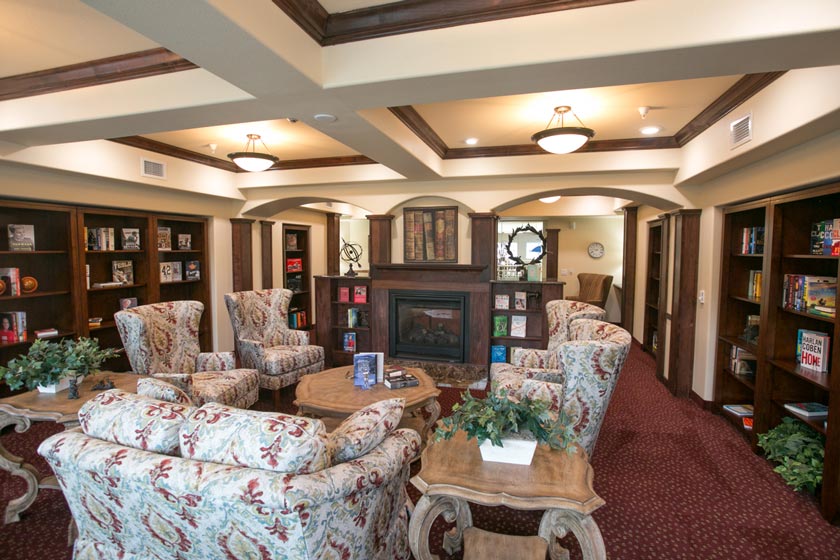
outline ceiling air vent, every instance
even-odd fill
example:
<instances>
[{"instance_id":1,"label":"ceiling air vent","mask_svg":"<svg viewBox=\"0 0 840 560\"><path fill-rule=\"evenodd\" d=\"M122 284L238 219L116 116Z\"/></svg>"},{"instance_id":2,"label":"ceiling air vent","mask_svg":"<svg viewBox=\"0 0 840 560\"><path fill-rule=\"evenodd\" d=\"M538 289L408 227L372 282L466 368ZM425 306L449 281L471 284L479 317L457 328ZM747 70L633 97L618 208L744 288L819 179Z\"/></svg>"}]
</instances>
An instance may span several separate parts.
<instances>
[{"instance_id":1,"label":"ceiling air vent","mask_svg":"<svg viewBox=\"0 0 840 560\"><path fill-rule=\"evenodd\" d=\"M734 148L752 140L752 121L751 114L750 114L730 123L730 149Z\"/></svg>"},{"instance_id":2,"label":"ceiling air vent","mask_svg":"<svg viewBox=\"0 0 840 560\"><path fill-rule=\"evenodd\" d=\"M160 179L166 179L166 164L164 163L141 158L141 176Z\"/></svg>"}]
</instances>

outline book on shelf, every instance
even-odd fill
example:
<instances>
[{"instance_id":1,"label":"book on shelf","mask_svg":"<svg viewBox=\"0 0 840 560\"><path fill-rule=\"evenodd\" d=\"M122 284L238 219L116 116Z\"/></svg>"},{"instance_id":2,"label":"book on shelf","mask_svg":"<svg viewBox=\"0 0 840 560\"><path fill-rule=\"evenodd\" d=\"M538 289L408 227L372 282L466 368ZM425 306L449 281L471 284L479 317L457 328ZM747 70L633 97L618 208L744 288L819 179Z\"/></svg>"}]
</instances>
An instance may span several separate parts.
<instances>
[{"instance_id":1,"label":"book on shelf","mask_svg":"<svg viewBox=\"0 0 840 560\"><path fill-rule=\"evenodd\" d=\"M182 279L182 263L179 261L172 261L168 262L159 262L160 278L160 283L169 283L183 280Z\"/></svg>"},{"instance_id":2,"label":"book on shelf","mask_svg":"<svg viewBox=\"0 0 840 560\"><path fill-rule=\"evenodd\" d=\"M747 227L742 229L741 246L741 254L762 254L764 251L765 227L761 226L756 226L752 227Z\"/></svg>"},{"instance_id":3,"label":"book on shelf","mask_svg":"<svg viewBox=\"0 0 840 560\"><path fill-rule=\"evenodd\" d=\"M8 246L10 251L35 251L35 240L34 225L28 224L8 224Z\"/></svg>"},{"instance_id":4,"label":"book on shelf","mask_svg":"<svg viewBox=\"0 0 840 560\"><path fill-rule=\"evenodd\" d=\"M761 270L750 270L750 274L748 283L747 296L749 298L759 300L761 299L761 285L763 274Z\"/></svg>"},{"instance_id":5,"label":"book on shelf","mask_svg":"<svg viewBox=\"0 0 840 560\"><path fill-rule=\"evenodd\" d=\"M129 260L114 260L112 263L112 278L113 282L118 282L123 285L130 285L134 284L134 278L133 261Z\"/></svg>"},{"instance_id":6,"label":"book on shelf","mask_svg":"<svg viewBox=\"0 0 840 560\"><path fill-rule=\"evenodd\" d=\"M785 309L808 313L829 318L834 318L836 314L837 277L790 274L785 274L783 278L782 297L782 305Z\"/></svg>"},{"instance_id":7,"label":"book on shelf","mask_svg":"<svg viewBox=\"0 0 840 560\"><path fill-rule=\"evenodd\" d=\"M388 365L384 365L383 377L384 379L395 378L405 375L407 372L404 367L399 365L390 364Z\"/></svg>"},{"instance_id":8,"label":"book on shelf","mask_svg":"<svg viewBox=\"0 0 840 560\"><path fill-rule=\"evenodd\" d=\"M820 372L827 372L830 366L829 355L830 338L828 334L804 329L799 329L797 339L797 353L800 366L809 369Z\"/></svg>"},{"instance_id":9,"label":"book on shelf","mask_svg":"<svg viewBox=\"0 0 840 560\"><path fill-rule=\"evenodd\" d=\"M741 418L743 427L745 430L750 431L753 429L753 424L754 424L752 416L745 416Z\"/></svg>"},{"instance_id":10,"label":"book on shelf","mask_svg":"<svg viewBox=\"0 0 840 560\"><path fill-rule=\"evenodd\" d=\"M363 285L357 285L353 287L353 303L367 303L367 286Z\"/></svg>"},{"instance_id":11,"label":"book on shelf","mask_svg":"<svg viewBox=\"0 0 840 560\"><path fill-rule=\"evenodd\" d=\"M721 407L731 413L741 417L752 417L754 413L753 405L749 404L727 404Z\"/></svg>"},{"instance_id":12,"label":"book on shelf","mask_svg":"<svg viewBox=\"0 0 840 560\"><path fill-rule=\"evenodd\" d=\"M293 233L286 233L285 238L285 247L287 251L298 251L298 242L297 234Z\"/></svg>"},{"instance_id":13,"label":"book on shelf","mask_svg":"<svg viewBox=\"0 0 840 560\"><path fill-rule=\"evenodd\" d=\"M343 335L343 350L346 352L356 352L356 332L344 332Z\"/></svg>"},{"instance_id":14,"label":"book on shelf","mask_svg":"<svg viewBox=\"0 0 840 560\"><path fill-rule=\"evenodd\" d=\"M89 264L85 264L86 282L86 289L90 289L91 285L90 280L90 266Z\"/></svg>"},{"instance_id":15,"label":"book on shelf","mask_svg":"<svg viewBox=\"0 0 840 560\"><path fill-rule=\"evenodd\" d=\"M159 226L157 229L157 247L159 251L168 251L172 249L171 227Z\"/></svg>"},{"instance_id":16,"label":"book on shelf","mask_svg":"<svg viewBox=\"0 0 840 560\"><path fill-rule=\"evenodd\" d=\"M135 297L130 297L126 298L120 298L119 303L121 310L129 309L138 306L138 299Z\"/></svg>"},{"instance_id":17,"label":"book on shelf","mask_svg":"<svg viewBox=\"0 0 840 560\"><path fill-rule=\"evenodd\" d=\"M527 310L527 293L522 291L516 291L514 294L514 309L519 310Z\"/></svg>"},{"instance_id":18,"label":"book on shelf","mask_svg":"<svg viewBox=\"0 0 840 560\"><path fill-rule=\"evenodd\" d=\"M196 260L190 260L185 262L185 280L200 280L201 275L200 268L200 261Z\"/></svg>"},{"instance_id":19,"label":"book on shelf","mask_svg":"<svg viewBox=\"0 0 840 560\"><path fill-rule=\"evenodd\" d=\"M179 250L192 250L191 238L191 234L178 234L177 238L178 246L177 244Z\"/></svg>"},{"instance_id":20,"label":"book on shelf","mask_svg":"<svg viewBox=\"0 0 840 560\"><path fill-rule=\"evenodd\" d=\"M9 312L0 313L0 343L8 343L23 342L27 340L27 335L26 312L20 311L11 311Z\"/></svg>"},{"instance_id":21,"label":"book on shelf","mask_svg":"<svg viewBox=\"0 0 840 560\"><path fill-rule=\"evenodd\" d=\"M377 357L371 353L361 353L353 356L353 372L354 386L360 387L364 389L368 389L376 384Z\"/></svg>"},{"instance_id":22,"label":"book on shelf","mask_svg":"<svg viewBox=\"0 0 840 560\"><path fill-rule=\"evenodd\" d=\"M4 268L0 268L0 278L6 286L6 290L5 294L11 296L17 296L21 295L20 273L19 268L13 267L8 267Z\"/></svg>"},{"instance_id":23,"label":"book on shelf","mask_svg":"<svg viewBox=\"0 0 840 560\"><path fill-rule=\"evenodd\" d=\"M96 282L92 284L93 289L110 288L119 287L123 286L123 283L118 281L112 281L108 282Z\"/></svg>"},{"instance_id":24,"label":"book on shelf","mask_svg":"<svg viewBox=\"0 0 840 560\"><path fill-rule=\"evenodd\" d=\"M121 239L121 248L124 250L138 250L141 248L140 243L140 232L139 228L122 228L120 233Z\"/></svg>"},{"instance_id":25,"label":"book on shelf","mask_svg":"<svg viewBox=\"0 0 840 560\"><path fill-rule=\"evenodd\" d=\"M742 339L753 344L758 344L760 317L759 315L751 314L746 316L745 324L745 328L741 336Z\"/></svg>"},{"instance_id":26,"label":"book on shelf","mask_svg":"<svg viewBox=\"0 0 840 560\"><path fill-rule=\"evenodd\" d=\"M38 338L49 338L53 337L58 336L58 330L54 328L47 328L43 329L39 329L34 331L35 337Z\"/></svg>"},{"instance_id":27,"label":"book on shelf","mask_svg":"<svg viewBox=\"0 0 840 560\"><path fill-rule=\"evenodd\" d=\"M102 321L102 317L89 317L88 322L89 329L90 328L97 328L101 326Z\"/></svg>"},{"instance_id":28,"label":"book on shelf","mask_svg":"<svg viewBox=\"0 0 840 560\"><path fill-rule=\"evenodd\" d=\"M286 258L286 272L301 272L303 269L302 258Z\"/></svg>"},{"instance_id":29,"label":"book on shelf","mask_svg":"<svg viewBox=\"0 0 840 560\"><path fill-rule=\"evenodd\" d=\"M818 255L825 255L840 256L840 218L834 218L812 223L811 232L811 254Z\"/></svg>"},{"instance_id":30,"label":"book on shelf","mask_svg":"<svg viewBox=\"0 0 840 560\"><path fill-rule=\"evenodd\" d=\"M750 377L755 376L757 365L757 357L753 354L742 348L736 346L732 346L730 352L730 369L734 374Z\"/></svg>"},{"instance_id":31,"label":"book on shelf","mask_svg":"<svg viewBox=\"0 0 840 560\"><path fill-rule=\"evenodd\" d=\"M510 303L510 299L509 295L505 294L496 294L494 300L496 309L509 309Z\"/></svg>"},{"instance_id":32,"label":"book on shelf","mask_svg":"<svg viewBox=\"0 0 840 560\"><path fill-rule=\"evenodd\" d=\"M338 302L350 302L350 288L347 286L340 286L338 289Z\"/></svg>"},{"instance_id":33,"label":"book on shelf","mask_svg":"<svg viewBox=\"0 0 840 560\"><path fill-rule=\"evenodd\" d=\"M510 329L510 336L515 337L526 337L527 316L514 315L511 316Z\"/></svg>"},{"instance_id":34,"label":"book on shelf","mask_svg":"<svg viewBox=\"0 0 840 560\"><path fill-rule=\"evenodd\" d=\"M358 308L347 308L347 328L355 328L359 326L358 315Z\"/></svg>"},{"instance_id":35,"label":"book on shelf","mask_svg":"<svg viewBox=\"0 0 840 560\"><path fill-rule=\"evenodd\" d=\"M797 402L783 404L786 410L807 418L825 418L828 414L828 407L824 404L816 402Z\"/></svg>"},{"instance_id":36,"label":"book on shelf","mask_svg":"<svg viewBox=\"0 0 840 560\"><path fill-rule=\"evenodd\" d=\"M358 327L364 327L366 328L370 326L369 311L361 309L358 312Z\"/></svg>"},{"instance_id":37,"label":"book on shelf","mask_svg":"<svg viewBox=\"0 0 840 560\"><path fill-rule=\"evenodd\" d=\"M493 318L493 335L498 337L503 336L507 336L508 330L508 317L504 315L494 315Z\"/></svg>"},{"instance_id":38,"label":"book on shelf","mask_svg":"<svg viewBox=\"0 0 840 560\"><path fill-rule=\"evenodd\" d=\"M507 363L506 354L507 348L503 345L491 345L491 363Z\"/></svg>"},{"instance_id":39,"label":"book on shelf","mask_svg":"<svg viewBox=\"0 0 840 560\"><path fill-rule=\"evenodd\" d=\"M419 386L420 383L418 378L410 373L406 372L400 376L386 378L382 383L389 389L398 389Z\"/></svg>"},{"instance_id":40,"label":"book on shelf","mask_svg":"<svg viewBox=\"0 0 840 560\"><path fill-rule=\"evenodd\" d=\"M302 278L298 275L293 276L287 276L286 281L286 288L296 293L302 291Z\"/></svg>"}]
</instances>

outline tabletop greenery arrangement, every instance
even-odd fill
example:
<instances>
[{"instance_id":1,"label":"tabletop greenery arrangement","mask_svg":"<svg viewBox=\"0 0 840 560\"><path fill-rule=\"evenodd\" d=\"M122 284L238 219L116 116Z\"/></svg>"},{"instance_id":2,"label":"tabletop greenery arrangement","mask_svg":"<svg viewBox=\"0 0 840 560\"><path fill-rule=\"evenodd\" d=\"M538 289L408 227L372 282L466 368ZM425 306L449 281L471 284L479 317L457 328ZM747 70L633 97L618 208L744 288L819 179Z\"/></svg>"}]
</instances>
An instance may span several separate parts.
<instances>
[{"instance_id":1,"label":"tabletop greenery arrangement","mask_svg":"<svg viewBox=\"0 0 840 560\"><path fill-rule=\"evenodd\" d=\"M779 463L774 469L784 480L788 484L798 491L804 490L814 493L822 480L825 449L825 438L820 434L799 420L784 416L781 423L767 432L758 436L758 446L764 449L767 459Z\"/></svg>"},{"instance_id":2,"label":"tabletop greenery arrangement","mask_svg":"<svg viewBox=\"0 0 840 560\"><path fill-rule=\"evenodd\" d=\"M545 401L526 398L519 399L502 390L490 392L484 399L477 399L467 390L462 395L463 403L456 403L452 408L452 414L440 421L440 425L435 432L435 440L450 439L457 430L464 430L468 439L477 438L479 445L489 439L493 445L502 446L502 438L515 434L528 438L532 438L555 449L573 451L574 431L569 416L565 411L553 412Z\"/></svg>"},{"instance_id":3,"label":"tabletop greenery arrangement","mask_svg":"<svg viewBox=\"0 0 840 560\"><path fill-rule=\"evenodd\" d=\"M0 378L4 379L10 389L15 390L24 387L29 390L35 389L39 384L44 386L56 383L66 377L74 379L96 372L107 359L118 356L119 352L112 348L101 348L97 339L82 337L77 340L67 339L57 342L41 339L35 340L29 348L28 352L10 360L6 366L0 366Z\"/></svg>"}]
</instances>

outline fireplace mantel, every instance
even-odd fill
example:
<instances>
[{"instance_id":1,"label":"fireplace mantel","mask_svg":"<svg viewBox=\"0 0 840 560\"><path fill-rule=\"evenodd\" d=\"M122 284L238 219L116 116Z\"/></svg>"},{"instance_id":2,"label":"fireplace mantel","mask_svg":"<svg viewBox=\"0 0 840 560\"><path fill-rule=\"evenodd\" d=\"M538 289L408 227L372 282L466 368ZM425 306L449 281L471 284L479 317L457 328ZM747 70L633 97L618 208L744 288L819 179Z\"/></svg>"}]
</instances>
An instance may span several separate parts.
<instances>
[{"instance_id":1,"label":"fireplace mantel","mask_svg":"<svg viewBox=\"0 0 840 560\"><path fill-rule=\"evenodd\" d=\"M412 263L410 264L379 264L371 265L370 275L373 280L387 280L429 282L447 282L470 283L482 282L482 276L487 269L487 265L447 264L423 263Z\"/></svg>"}]
</instances>

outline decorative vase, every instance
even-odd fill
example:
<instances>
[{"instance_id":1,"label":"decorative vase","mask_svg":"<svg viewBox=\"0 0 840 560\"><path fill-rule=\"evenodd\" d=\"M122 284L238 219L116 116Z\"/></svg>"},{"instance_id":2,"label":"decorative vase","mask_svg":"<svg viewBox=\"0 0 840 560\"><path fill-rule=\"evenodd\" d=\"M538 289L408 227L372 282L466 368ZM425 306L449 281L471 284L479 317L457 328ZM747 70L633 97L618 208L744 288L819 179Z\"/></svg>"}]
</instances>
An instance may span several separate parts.
<instances>
[{"instance_id":1,"label":"decorative vase","mask_svg":"<svg viewBox=\"0 0 840 560\"><path fill-rule=\"evenodd\" d=\"M483 461L498 462L522 465L530 465L538 442L534 439L508 438L501 438L503 446L494 446L489 439L484 441L479 447Z\"/></svg>"},{"instance_id":2,"label":"decorative vase","mask_svg":"<svg viewBox=\"0 0 840 560\"><path fill-rule=\"evenodd\" d=\"M56 383L45 386L38 384L38 391L42 393L57 393L68 389L70 385L70 377L64 377Z\"/></svg>"}]
</instances>

